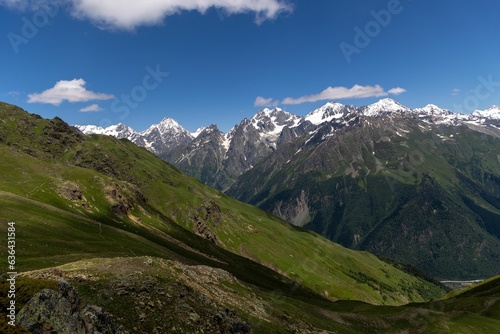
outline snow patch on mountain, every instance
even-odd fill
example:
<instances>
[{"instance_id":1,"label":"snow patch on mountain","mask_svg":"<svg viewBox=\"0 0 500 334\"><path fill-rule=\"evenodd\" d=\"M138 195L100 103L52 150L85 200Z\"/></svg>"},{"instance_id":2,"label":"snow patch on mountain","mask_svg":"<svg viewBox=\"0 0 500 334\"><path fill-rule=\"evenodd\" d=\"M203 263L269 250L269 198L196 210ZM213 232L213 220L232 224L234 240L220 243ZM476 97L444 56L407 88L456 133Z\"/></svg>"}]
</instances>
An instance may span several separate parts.
<instances>
[{"instance_id":1,"label":"snow patch on mountain","mask_svg":"<svg viewBox=\"0 0 500 334\"><path fill-rule=\"evenodd\" d=\"M229 134L225 134L224 137L222 144L226 152L228 151L230 146L231 140L228 135Z\"/></svg>"},{"instance_id":2,"label":"snow patch on mountain","mask_svg":"<svg viewBox=\"0 0 500 334\"><path fill-rule=\"evenodd\" d=\"M192 132L190 133L193 138L197 138L200 134L201 133L207 128L205 127L201 127L199 128L194 132Z\"/></svg>"}]
</instances>

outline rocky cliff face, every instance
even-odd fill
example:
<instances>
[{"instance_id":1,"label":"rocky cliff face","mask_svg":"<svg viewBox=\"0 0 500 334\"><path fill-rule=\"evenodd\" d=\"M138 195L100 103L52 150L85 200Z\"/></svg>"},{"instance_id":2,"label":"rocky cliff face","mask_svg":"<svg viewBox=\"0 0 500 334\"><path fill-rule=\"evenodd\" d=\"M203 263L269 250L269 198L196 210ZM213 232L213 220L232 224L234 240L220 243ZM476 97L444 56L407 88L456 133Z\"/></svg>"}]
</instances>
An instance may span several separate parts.
<instances>
[{"instance_id":1,"label":"rocky cliff face","mask_svg":"<svg viewBox=\"0 0 500 334\"><path fill-rule=\"evenodd\" d=\"M286 112L279 108L267 109L260 111L250 119L245 119L235 126L226 134L220 131L214 124L200 132L195 139L186 144L183 144L161 156L165 160L173 164L181 170L213 187L223 190L229 187L237 177L257 164L265 157L273 152L279 147L304 134L310 123L300 124L301 118Z\"/></svg>"},{"instance_id":2,"label":"rocky cliff face","mask_svg":"<svg viewBox=\"0 0 500 334\"><path fill-rule=\"evenodd\" d=\"M32 299L20 310L17 320L18 324L34 334L61 333L88 334L119 334L126 332L119 326L118 326L110 314L104 312L102 308L94 305L82 306L80 298L74 288L64 280L60 280L58 284L59 291L45 289L34 295Z\"/></svg>"},{"instance_id":3,"label":"rocky cliff face","mask_svg":"<svg viewBox=\"0 0 500 334\"><path fill-rule=\"evenodd\" d=\"M218 184L218 177L222 171L222 165L227 152L227 141L223 132L218 129L216 125L211 125L200 132L193 140L170 151L160 156L163 159L172 163L178 168L190 175L200 180L217 188L221 188L223 184Z\"/></svg>"}]
</instances>

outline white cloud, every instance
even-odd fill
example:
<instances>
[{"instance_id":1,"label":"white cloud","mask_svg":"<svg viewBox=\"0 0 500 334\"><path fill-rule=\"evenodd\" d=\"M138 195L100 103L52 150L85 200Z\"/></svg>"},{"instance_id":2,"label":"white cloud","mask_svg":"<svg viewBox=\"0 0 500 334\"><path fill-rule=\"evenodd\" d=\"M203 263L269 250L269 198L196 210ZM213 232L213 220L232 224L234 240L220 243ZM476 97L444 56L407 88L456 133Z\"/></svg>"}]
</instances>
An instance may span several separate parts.
<instances>
[{"instance_id":1,"label":"white cloud","mask_svg":"<svg viewBox=\"0 0 500 334\"><path fill-rule=\"evenodd\" d=\"M33 93L28 95L28 103L45 103L59 106L63 101L74 102L85 102L95 100L105 100L114 99L113 95L102 93L96 93L85 89L86 81L80 78L81 79L65 80L58 81L53 88L48 89L40 93Z\"/></svg>"},{"instance_id":2,"label":"white cloud","mask_svg":"<svg viewBox=\"0 0 500 334\"><path fill-rule=\"evenodd\" d=\"M54 6L68 8L76 18L89 19L102 28L106 28L132 30L140 26L160 24L166 17L184 11L197 11L204 14L209 8L215 8L221 18L223 14L229 15L247 13L254 13L257 25L266 20L275 19L280 13L293 11L289 0L149 0L145 1L129 0L12 0L0 0L0 6L24 10L38 10L49 5Z\"/></svg>"},{"instance_id":3,"label":"white cloud","mask_svg":"<svg viewBox=\"0 0 500 334\"><path fill-rule=\"evenodd\" d=\"M97 104L93 104L91 105L90 105L81 109L80 108L80 112L97 112L105 110L102 108Z\"/></svg>"},{"instance_id":4,"label":"white cloud","mask_svg":"<svg viewBox=\"0 0 500 334\"><path fill-rule=\"evenodd\" d=\"M226 14L255 13L257 23L270 19L274 19L279 13L291 11L291 5L285 0L151 0L147 1L127 0L74 0L72 9L73 15L77 17L94 21L98 26L130 30L142 25L152 25L161 23L165 17L183 11L196 11L203 13L210 8L215 8L222 11Z\"/></svg>"},{"instance_id":5,"label":"white cloud","mask_svg":"<svg viewBox=\"0 0 500 334\"><path fill-rule=\"evenodd\" d=\"M260 96L258 96L255 101L254 104L254 106L259 107L263 107L274 106L274 107L279 105L279 101L275 100L274 100L271 98L264 98Z\"/></svg>"},{"instance_id":6,"label":"white cloud","mask_svg":"<svg viewBox=\"0 0 500 334\"><path fill-rule=\"evenodd\" d=\"M453 89L451 94L454 96L456 96L460 94L461 92L461 90L456 88L454 89Z\"/></svg>"},{"instance_id":7,"label":"white cloud","mask_svg":"<svg viewBox=\"0 0 500 334\"><path fill-rule=\"evenodd\" d=\"M314 102L324 100L337 100L351 98L358 98L379 97L386 96L390 94L398 95L406 91L405 89L399 87L393 88L386 92L380 85L368 86L355 85L351 88L341 87L329 87L317 94L309 95L296 98L288 97L283 100L281 104L300 104L308 102Z\"/></svg>"},{"instance_id":8,"label":"white cloud","mask_svg":"<svg viewBox=\"0 0 500 334\"><path fill-rule=\"evenodd\" d=\"M399 87L395 87L397 88L393 88L389 90L388 89L388 93L394 95L399 95L407 91L406 90L406 89Z\"/></svg>"}]
</instances>

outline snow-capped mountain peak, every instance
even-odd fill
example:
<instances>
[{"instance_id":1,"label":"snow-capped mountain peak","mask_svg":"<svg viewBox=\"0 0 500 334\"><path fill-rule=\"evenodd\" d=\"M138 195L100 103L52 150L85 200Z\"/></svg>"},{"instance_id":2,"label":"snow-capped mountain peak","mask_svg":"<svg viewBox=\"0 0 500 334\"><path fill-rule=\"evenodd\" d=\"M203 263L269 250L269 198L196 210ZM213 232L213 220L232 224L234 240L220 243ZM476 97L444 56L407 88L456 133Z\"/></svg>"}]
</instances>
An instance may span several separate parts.
<instances>
[{"instance_id":1,"label":"snow-capped mountain peak","mask_svg":"<svg viewBox=\"0 0 500 334\"><path fill-rule=\"evenodd\" d=\"M183 133L188 133L188 131L181 126L178 122L171 118L167 117L165 117L160 123L156 124L153 125L143 132L142 131L142 135L146 135L146 136L150 133L154 131L157 131L162 135L166 133L169 134L178 132Z\"/></svg>"},{"instance_id":2,"label":"snow-capped mountain peak","mask_svg":"<svg viewBox=\"0 0 500 334\"><path fill-rule=\"evenodd\" d=\"M472 115L479 118L483 118L493 120L500 120L500 106L494 105L489 108L485 110L481 111L482 110L477 110L472 113Z\"/></svg>"},{"instance_id":3,"label":"snow-capped mountain peak","mask_svg":"<svg viewBox=\"0 0 500 334\"><path fill-rule=\"evenodd\" d=\"M418 113L421 117L426 116L439 116L448 115L452 113L450 111L439 107L433 104L429 104L422 108L417 108L413 110Z\"/></svg>"},{"instance_id":4,"label":"snow-capped mountain peak","mask_svg":"<svg viewBox=\"0 0 500 334\"><path fill-rule=\"evenodd\" d=\"M445 110L441 108L434 104L427 104L425 107L421 108L421 110L430 112L431 113L435 111L440 111Z\"/></svg>"},{"instance_id":5,"label":"snow-capped mountain peak","mask_svg":"<svg viewBox=\"0 0 500 334\"><path fill-rule=\"evenodd\" d=\"M164 154L168 152L173 148L177 146L186 144L194 138L191 133L181 126L178 122L171 118L166 117L159 123L151 126L140 134L141 138L141 145L158 155Z\"/></svg>"},{"instance_id":6,"label":"snow-capped mountain peak","mask_svg":"<svg viewBox=\"0 0 500 334\"><path fill-rule=\"evenodd\" d=\"M337 112L341 110L346 106L342 104L337 102L329 102L317 109L315 110L332 110Z\"/></svg>"},{"instance_id":7,"label":"snow-capped mountain peak","mask_svg":"<svg viewBox=\"0 0 500 334\"><path fill-rule=\"evenodd\" d=\"M94 125L75 125L73 126L82 132L82 133L87 134L103 134L103 133L105 129L102 127Z\"/></svg>"},{"instance_id":8,"label":"snow-capped mountain peak","mask_svg":"<svg viewBox=\"0 0 500 334\"><path fill-rule=\"evenodd\" d=\"M278 107L276 107L272 109L268 108L265 108L259 111L254 117L259 116L268 116L270 117L273 113L277 113L281 111L283 111L284 110Z\"/></svg>"},{"instance_id":9,"label":"snow-capped mountain peak","mask_svg":"<svg viewBox=\"0 0 500 334\"><path fill-rule=\"evenodd\" d=\"M137 135L137 132L122 123L117 123L119 124L114 125L104 128L99 126L93 125L75 125L76 129L77 128L85 134L99 134L111 136L118 138L118 139L127 138L129 139Z\"/></svg>"},{"instance_id":10,"label":"snow-capped mountain peak","mask_svg":"<svg viewBox=\"0 0 500 334\"><path fill-rule=\"evenodd\" d=\"M285 122L291 118L295 118L299 117L295 115L283 110L283 109L277 107L272 109L266 108L265 108L259 111L252 117L250 121L253 123L260 121L265 121L270 120L273 122L278 123Z\"/></svg>"},{"instance_id":11,"label":"snow-capped mountain peak","mask_svg":"<svg viewBox=\"0 0 500 334\"><path fill-rule=\"evenodd\" d=\"M346 106L340 103L333 102L329 102L324 105L313 111L304 117L305 119L315 125L322 124L320 123L328 122L334 119L342 118L345 113Z\"/></svg>"},{"instance_id":12,"label":"snow-capped mountain peak","mask_svg":"<svg viewBox=\"0 0 500 334\"><path fill-rule=\"evenodd\" d=\"M171 118L167 117L166 117L162 119L162 120L159 124L166 127L181 127L179 123L175 120Z\"/></svg>"},{"instance_id":13,"label":"snow-capped mountain peak","mask_svg":"<svg viewBox=\"0 0 500 334\"><path fill-rule=\"evenodd\" d=\"M262 136L279 136L282 130L286 126L293 126L297 125L301 121L301 117L285 111L281 108L277 108L271 109L266 108L259 111L251 118L250 122L254 128L260 132Z\"/></svg>"},{"instance_id":14,"label":"snow-capped mountain peak","mask_svg":"<svg viewBox=\"0 0 500 334\"><path fill-rule=\"evenodd\" d=\"M384 98L370 105L361 108L362 114L366 116L378 116L390 113L404 113L410 111L410 109L397 102L392 99L388 98Z\"/></svg>"}]
</instances>

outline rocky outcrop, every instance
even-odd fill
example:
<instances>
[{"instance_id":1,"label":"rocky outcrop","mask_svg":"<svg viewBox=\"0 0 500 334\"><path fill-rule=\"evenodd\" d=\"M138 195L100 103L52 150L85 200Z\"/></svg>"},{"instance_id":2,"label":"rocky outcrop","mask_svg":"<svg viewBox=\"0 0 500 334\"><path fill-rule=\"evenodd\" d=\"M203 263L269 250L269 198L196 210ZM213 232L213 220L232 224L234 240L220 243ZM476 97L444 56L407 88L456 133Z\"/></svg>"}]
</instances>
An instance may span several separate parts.
<instances>
[{"instance_id":1,"label":"rocky outcrop","mask_svg":"<svg viewBox=\"0 0 500 334\"><path fill-rule=\"evenodd\" d=\"M18 315L17 323L34 334L61 334L65 333L78 334L103 334L126 333L115 322L111 315L103 311L103 309L95 305L81 306L81 301L76 291L69 283L64 280L60 280L58 284L59 291L55 291L50 289L45 289L34 295L32 299L21 309Z\"/></svg>"},{"instance_id":2,"label":"rocky outcrop","mask_svg":"<svg viewBox=\"0 0 500 334\"><path fill-rule=\"evenodd\" d=\"M57 191L60 196L68 200L90 212L92 208L91 204L88 202L78 184L70 181L62 182L58 187Z\"/></svg>"},{"instance_id":3,"label":"rocky outcrop","mask_svg":"<svg viewBox=\"0 0 500 334\"><path fill-rule=\"evenodd\" d=\"M215 202L208 200L204 200L202 206L198 209L196 214L192 217L194 224L194 232L199 235L215 244L219 241L216 234L211 228L217 227L222 221L222 212L219 206Z\"/></svg>"},{"instance_id":4,"label":"rocky outcrop","mask_svg":"<svg viewBox=\"0 0 500 334\"><path fill-rule=\"evenodd\" d=\"M252 333L251 327L248 324L241 320L241 318L237 315L235 311L227 308L222 310L218 313L213 318L215 322L219 327L221 333L242 334Z\"/></svg>"},{"instance_id":5,"label":"rocky outcrop","mask_svg":"<svg viewBox=\"0 0 500 334\"><path fill-rule=\"evenodd\" d=\"M146 203L146 199L138 187L130 183L121 183L123 184L114 183L114 184L106 186L106 197L111 207L112 212L116 214L121 217L127 216L130 210L134 209L134 204L142 203Z\"/></svg>"}]
</instances>

